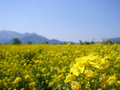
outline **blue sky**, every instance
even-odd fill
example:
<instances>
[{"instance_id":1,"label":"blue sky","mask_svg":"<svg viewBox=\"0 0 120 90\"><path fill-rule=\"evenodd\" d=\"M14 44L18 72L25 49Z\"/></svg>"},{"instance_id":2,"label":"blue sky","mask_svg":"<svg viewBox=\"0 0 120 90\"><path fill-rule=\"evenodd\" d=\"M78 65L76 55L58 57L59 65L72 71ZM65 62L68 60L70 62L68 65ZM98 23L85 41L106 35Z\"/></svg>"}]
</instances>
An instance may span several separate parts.
<instances>
[{"instance_id":1,"label":"blue sky","mask_svg":"<svg viewBox=\"0 0 120 90\"><path fill-rule=\"evenodd\" d=\"M44 36L49 39L57 39L61 41L70 41L79 42L79 40L86 41L92 41L93 39L96 41L103 39L111 38L120 37L120 0L0 0L0 30L9 30L18 32L22 33L29 32L27 33L32 33L34 32L40 35Z\"/></svg>"}]
</instances>

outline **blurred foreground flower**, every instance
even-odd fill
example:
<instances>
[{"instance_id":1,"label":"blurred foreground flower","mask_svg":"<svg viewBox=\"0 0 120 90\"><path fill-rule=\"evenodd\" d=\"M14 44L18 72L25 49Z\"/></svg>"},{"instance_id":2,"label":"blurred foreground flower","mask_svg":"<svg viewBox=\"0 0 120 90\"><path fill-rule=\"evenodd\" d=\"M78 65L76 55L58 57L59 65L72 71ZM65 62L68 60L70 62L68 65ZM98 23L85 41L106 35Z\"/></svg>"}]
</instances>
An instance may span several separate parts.
<instances>
[{"instance_id":1,"label":"blurred foreground flower","mask_svg":"<svg viewBox=\"0 0 120 90\"><path fill-rule=\"evenodd\" d=\"M72 80L71 85L72 90L78 90L82 87L81 86L80 82L73 81Z\"/></svg>"}]
</instances>

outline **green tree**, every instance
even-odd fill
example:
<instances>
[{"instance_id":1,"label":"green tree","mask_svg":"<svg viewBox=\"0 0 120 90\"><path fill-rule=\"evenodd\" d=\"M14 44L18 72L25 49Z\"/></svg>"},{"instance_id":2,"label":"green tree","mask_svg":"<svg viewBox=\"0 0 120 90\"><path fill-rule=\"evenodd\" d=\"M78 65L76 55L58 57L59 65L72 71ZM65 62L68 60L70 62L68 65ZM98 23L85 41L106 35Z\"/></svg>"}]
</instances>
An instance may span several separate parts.
<instances>
[{"instance_id":1,"label":"green tree","mask_svg":"<svg viewBox=\"0 0 120 90\"><path fill-rule=\"evenodd\" d=\"M48 44L47 40L46 42L45 40L45 44Z\"/></svg>"},{"instance_id":2,"label":"green tree","mask_svg":"<svg viewBox=\"0 0 120 90\"><path fill-rule=\"evenodd\" d=\"M86 41L85 44L89 44L91 43Z\"/></svg>"},{"instance_id":3,"label":"green tree","mask_svg":"<svg viewBox=\"0 0 120 90\"><path fill-rule=\"evenodd\" d=\"M83 41L79 40L80 44L82 44L82 42Z\"/></svg>"},{"instance_id":4,"label":"green tree","mask_svg":"<svg viewBox=\"0 0 120 90\"><path fill-rule=\"evenodd\" d=\"M28 41L28 44L32 44L32 42L30 41Z\"/></svg>"},{"instance_id":5,"label":"green tree","mask_svg":"<svg viewBox=\"0 0 120 90\"><path fill-rule=\"evenodd\" d=\"M66 42L63 42L63 44L66 44Z\"/></svg>"},{"instance_id":6,"label":"green tree","mask_svg":"<svg viewBox=\"0 0 120 90\"><path fill-rule=\"evenodd\" d=\"M112 41L108 40L110 41L107 41L107 44L112 44Z\"/></svg>"},{"instance_id":7,"label":"green tree","mask_svg":"<svg viewBox=\"0 0 120 90\"><path fill-rule=\"evenodd\" d=\"M94 41L92 41L91 44L94 44Z\"/></svg>"},{"instance_id":8,"label":"green tree","mask_svg":"<svg viewBox=\"0 0 120 90\"><path fill-rule=\"evenodd\" d=\"M21 44L21 41L17 38L12 38L12 40L13 44L17 44L17 45Z\"/></svg>"}]
</instances>

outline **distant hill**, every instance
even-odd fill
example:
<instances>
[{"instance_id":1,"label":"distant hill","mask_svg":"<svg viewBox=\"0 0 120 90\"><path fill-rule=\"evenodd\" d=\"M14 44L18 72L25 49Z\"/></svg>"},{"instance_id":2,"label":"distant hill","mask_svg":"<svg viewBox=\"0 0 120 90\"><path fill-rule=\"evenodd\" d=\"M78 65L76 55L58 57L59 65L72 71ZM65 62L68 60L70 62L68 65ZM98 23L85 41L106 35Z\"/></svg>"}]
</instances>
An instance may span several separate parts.
<instances>
[{"instance_id":1,"label":"distant hill","mask_svg":"<svg viewBox=\"0 0 120 90\"><path fill-rule=\"evenodd\" d=\"M10 31L5 30L1 30L3 31L0 31L0 40L3 39L8 39L8 40L14 37L16 37L21 38L23 35L19 33L12 31L8 30Z\"/></svg>"},{"instance_id":2,"label":"distant hill","mask_svg":"<svg viewBox=\"0 0 120 90\"><path fill-rule=\"evenodd\" d=\"M28 41L31 41L33 43L44 43L46 41L50 44L61 44L64 42L54 39L52 39L50 40L43 36L39 35L35 33L29 34L31 33L27 33L23 34L13 31L7 30L4 30L0 31L0 43L3 44L8 43L12 43L11 39L14 38L19 38L22 42L23 43L28 43Z\"/></svg>"},{"instance_id":3,"label":"distant hill","mask_svg":"<svg viewBox=\"0 0 120 90\"><path fill-rule=\"evenodd\" d=\"M26 42L31 41L33 43L39 43L47 41L48 42L50 40L42 36L38 35L34 33L34 34L29 35L21 38L19 39L23 42L21 43L28 43Z\"/></svg>"},{"instance_id":4,"label":"distant hill","mask_svg":"<svg viewBox=\"0 0 120 90\"><path fill-rule=\"evenodd\" d=\"M106 40L108 41L112 41L113 42L120 43L120 37L116 38L110 38Z\"/></svg>"}]
</instances>

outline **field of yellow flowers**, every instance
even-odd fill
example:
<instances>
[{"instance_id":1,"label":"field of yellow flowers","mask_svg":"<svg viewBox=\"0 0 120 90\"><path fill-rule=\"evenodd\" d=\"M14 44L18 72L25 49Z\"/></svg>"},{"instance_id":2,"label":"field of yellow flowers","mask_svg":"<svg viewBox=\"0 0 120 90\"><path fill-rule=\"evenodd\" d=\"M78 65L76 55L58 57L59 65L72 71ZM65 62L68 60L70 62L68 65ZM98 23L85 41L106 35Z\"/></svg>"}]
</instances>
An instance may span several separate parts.
<instances>
[{"instance_id":1,"label":"field of yellow flowers","mask_svg":"<svg viewBox=\"0 0 120 90\"><path fill-rule=\"evenodd\" d=\"M0 90L120 90L120 44L104 45L106 44L92 44L88 45L82 44L71 44L69 43L65 45L61 45L39 44L35 44L27 45L29 44L15 45L10 44L6 45L0 45Z\"/></svg>"}]
</instances>

